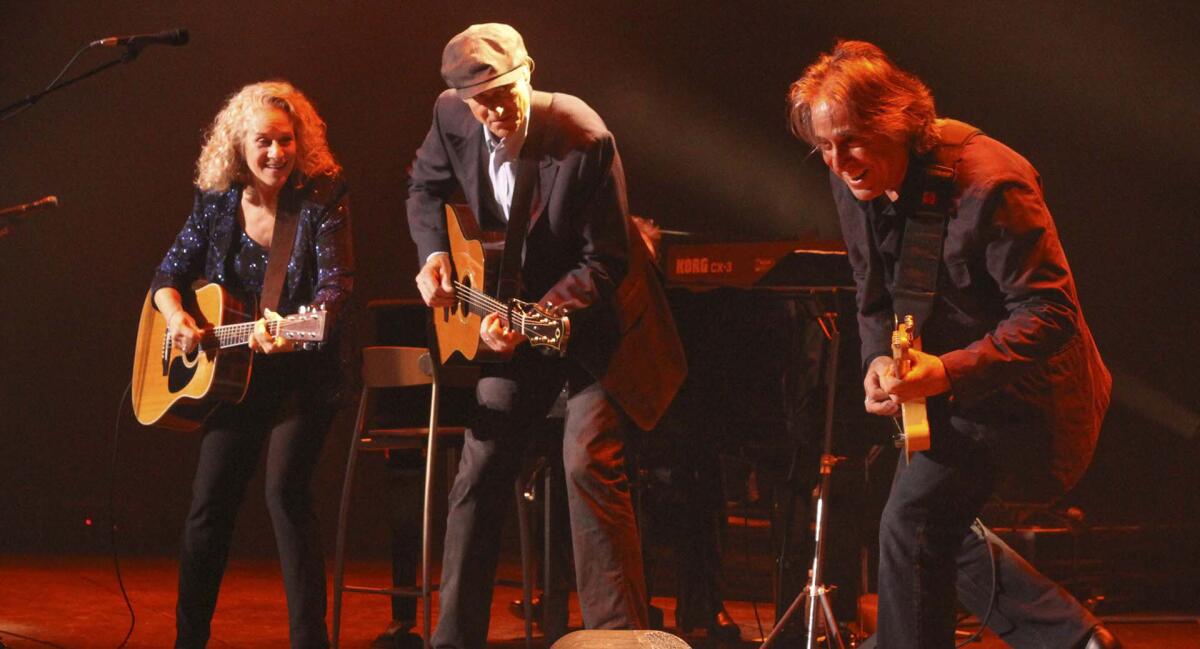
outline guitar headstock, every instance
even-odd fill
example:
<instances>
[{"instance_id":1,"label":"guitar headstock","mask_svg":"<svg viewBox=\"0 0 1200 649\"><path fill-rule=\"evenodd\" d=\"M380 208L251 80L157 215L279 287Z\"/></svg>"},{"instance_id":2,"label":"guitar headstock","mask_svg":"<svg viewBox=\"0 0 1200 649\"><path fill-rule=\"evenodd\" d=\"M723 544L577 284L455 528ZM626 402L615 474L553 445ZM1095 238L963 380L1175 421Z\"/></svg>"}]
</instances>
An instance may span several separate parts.
<instances>
[{"instance_id":1,"label":"guitar headstock","mask_svg":"<svg viewBox=\"0 0 1200 649\"><path fill-rule=\"evenodd\" d=\"M914 334L915 325L913 315L906 315L901 322L897 317L895 330L892 335L892 352L893 358L897 363L898 376L903 377L911 367L912 360L907 352L917 346Z\"/></svg>"},{"instance_id":2,"label":"guitar headstock","mask_svg":"<svg viewBox=\"0 0 1200 649\"><path fill-rule=\"evenodd\" d=\"M570 334L570 321L566 315L556 310L536 304L513 299L510 326L527 337L531 345L561 356L565 354Z\"/></svg>"},{"instance_id":3,"label":"guitar headstock","mask_svg":"<svg viewBox=\"0 0 1200 649\"><path fill-rule=\"evenodd\" d=\"M323 341L326 335L327 319L327 313L323 305L317 308L302 306L297 314L285 316L278 323L278 336L288 340L313 343Z\"/></svg>"},{"instance_id":4,"label":"guitar headstock","mask_svg":"<svg viewBox=\"0 0 1200 649\"><path fill-rule=\"evenodd\" d=\"M907 315L902 322L897 317L895 328L892 335L892 341L893 353L901 353L909 349L913 346L914 336L914 320L912 315Z\"/></svg>"}]
</instances>

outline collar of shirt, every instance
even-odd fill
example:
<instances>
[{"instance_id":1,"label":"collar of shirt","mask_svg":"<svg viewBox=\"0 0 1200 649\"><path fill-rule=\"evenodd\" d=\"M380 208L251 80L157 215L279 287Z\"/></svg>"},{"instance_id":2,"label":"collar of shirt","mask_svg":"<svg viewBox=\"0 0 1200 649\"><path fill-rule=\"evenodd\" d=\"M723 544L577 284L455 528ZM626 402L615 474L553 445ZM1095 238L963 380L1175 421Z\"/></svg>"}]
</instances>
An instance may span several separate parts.
<instances>
[{"instance_id":1,"label":"collar of shirt","mask_svg":"<svg viewBox=\"0 0 1200 649\"><path fill-rule=\"evenodd\" d=\"M870 201L876 213L893 219L899 214L910 214L916 206L921 193L927 161L917 156L910 156L904 178L899 189L897 199L893 202L885 193Z\"/></svg>"},{"instance_id":2,"label":"collar of shirt","mask_svg":"<svg viewBox=\"0 0 1200 649\"><path fill-rule=\"evenodd\" d=\"M495 200L501 206L504 218L508 219L515 187L516 161L520 154L528 133L531 110L527 109L520 129L501 139L497 137L483 125L485 140L489 153L488 172L492 185Z\"/></svg>"}]
</instances>

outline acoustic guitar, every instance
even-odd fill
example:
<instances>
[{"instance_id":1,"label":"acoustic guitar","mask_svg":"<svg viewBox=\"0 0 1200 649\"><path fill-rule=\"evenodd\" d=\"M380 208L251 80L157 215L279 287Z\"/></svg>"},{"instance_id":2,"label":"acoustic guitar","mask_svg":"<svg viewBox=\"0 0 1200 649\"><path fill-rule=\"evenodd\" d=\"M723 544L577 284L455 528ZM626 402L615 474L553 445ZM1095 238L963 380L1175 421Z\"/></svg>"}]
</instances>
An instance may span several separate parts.
<instances>
[{"instance_id":1,"label":"acoustic guitar","mask_svg":"<svg viewBox=\"0 0 1200 649\"><path fill-rule=\"evenodd\" d=\"M255 324L241 301L219 285L209 284L195 290L194 298L185 296L185 308L205 331L199 345L189 354L185 354L171 344L166 321L153 304L152 295L148 294L141 313L133 366L132 391L133 410L139 423L183 431L195 431L221 402L240 402L245 395L251 373L253 353L248 346ZM268 333L291 341L314 343L323 341L326 334L326 311L302 307L300 313L267 322Z\"/></svg>"},{"instance_id":2,"label":"acoustic guitar","mask_svg":"<svg viewBox=\"0 0 1200 649\"><path fill-rule=\"evenodd\" d=\"M912 455L917 452L927 450L931 447L930 431L926 408L926 401L923 397L901 403L901 426L896 435L895 443L897 447L903 449L906 461L911 460ZM892 337L892 354L896 364L897 376L902 379L911 370L912 360L908 351L921 349L920 340L914 336L914 317L908 314L902 322L897 321Z\"/></svg>"},{"instance_id":3,"label":"acoustic guitar","mask_svg":"<svg viewBox=\"0 0 1200 649\"><path fill-rule=\"evenodd\" d=\"M503 322L526 337L531 345L548 353L560 355L565 354L570 334L570 318L540 305L513 298L503 301L492 296L502 250L485 248L482 234L474 216L466 206L446 204L446 213L455 298L455 305L435 309L433 318L440 359L444 363L456 352L467 360L486 361L500 360L480 340L479 332L483 318L492 313L499 314Z\"/></svg>"}]
</instances>

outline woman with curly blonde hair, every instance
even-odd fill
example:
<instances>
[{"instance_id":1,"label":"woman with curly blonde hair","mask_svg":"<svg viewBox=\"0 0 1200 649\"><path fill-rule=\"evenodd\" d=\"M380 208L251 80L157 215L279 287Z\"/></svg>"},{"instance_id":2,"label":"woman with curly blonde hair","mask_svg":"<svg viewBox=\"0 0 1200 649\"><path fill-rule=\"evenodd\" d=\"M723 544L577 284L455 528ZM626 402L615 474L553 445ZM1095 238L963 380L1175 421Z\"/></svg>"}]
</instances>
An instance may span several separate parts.
<instances>
[{"instance_id":1,"label":"woman with curly blonde hair","mask_svg":"<svg viewBox=\"0 0 1200 649\"><path fill-rule=\"evenodd\" d=\"M329 149L326 139L326 125L308 99L287 81L267 81L248 85L231 96L207 131L204 145L197 163L196 185L205 191L224 190L234 183L246 183L249 171L239 149L249 117L265 107L279 108L291 117L297 145L296 169L308 178L338 173L341 169Z\"/></svg>"},{"instance_id":2,"label":"woman with curly blonde hair","mask_svg":"<svg viewBox=\"0 0 1200 649\"><path fill-rule=\"evenodd\" d=\"M310 484L331 419L340 375L336 320L353 287L353 260L347 190L326 140L326 127L309 100L288 82L270 81L247 85L228 99L208 130L197 166L193 211L157 269L151 288L154 304L165 316L172 344L188 355L198 347L205 332L183 305L196 279L215 283L255 304L266 294L277 293L277 304L265 304L249 344L255 353L252 381L241 403L220 405L205 424L182 543L177 611L177 647L205 647L239 507L264 445L267 449L266 498L278 547L289 611L291 647L327 648L325 571ZM331 332L317 349L296 349L291 342L267 334L266 319L323 304ZM264 285L271 251L279 251L285 275L273 291ZM274 236L294 223L294 236L272 248Z\"/></svg>"}]
</instances>

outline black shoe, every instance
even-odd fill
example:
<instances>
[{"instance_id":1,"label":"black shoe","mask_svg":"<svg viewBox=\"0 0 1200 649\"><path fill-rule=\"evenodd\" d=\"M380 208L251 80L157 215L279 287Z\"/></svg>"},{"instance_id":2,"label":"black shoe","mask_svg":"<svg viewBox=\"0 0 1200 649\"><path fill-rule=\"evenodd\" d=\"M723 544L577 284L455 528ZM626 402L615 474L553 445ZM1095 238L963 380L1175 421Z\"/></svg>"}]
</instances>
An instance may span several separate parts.
<instances>
[{"instance_id":1,"label":"black shoe","mask_svg":"<svg viewBox=\"0 0 1200 649\"><path fill-rule=\"evenodd\" d=\"M371 644L371 649L423 649L423 643L421 636L410 632L416 623L406 621L393 621L388 628L377 636Z\"/></svg>"},{"instance_id":2,"label":"black shoe","mask_svg":"<svg viewBox=\"0 0 1200 649\"><path fill-rule=\"evenodd\" d=\"M705 628L709 637L728 642L740 639L740 628L722 605L709 619L698 620L687 614L679 615L677 610L676 626L681 633L688 634L697 628Z\"/></svg>"},{"instance_id":3,"label":"black shoe","mask_svg":"<svg viewBox=\"0 0 1200 649\"><path fill-rule=\"evenodd\" d=\"M663 609L652 604L648 604L647 608L649 629L654 630L664 630L664 613Z\"/></svg>"},{"instance_id":4,"label":"black shoe","mask_svg":"<svg viewBox=\"0 0 1200 649\"><path fill-rule=\"evenodd\" d=\"M722 606L717 612L713 619L709 621L708 630L710 636L722 641L728 642L732 642L740 640L740 628L727 611Z\"/></svg>"},{"instance_id":5,"label":"black shoe","mask_svg":"<svg viewBox=\"0 0 1200 649\"><path fill-rule=\"evenodd\" d=\"M1092 631L1086 643L1084 644L1082 649L1122 649L1122 645L1117 637L1103 625L1097 625Z\"/></svg>"},{"instance_id":6,"label":"black shoe","mask_svg":"<svg viewBox=\"0 0 1200 649\"><path fill-rule=\"evenodd\" d=\"M540 595L534 595L531 601L531 610L534 622L540 629L542 618L542 599ZM523 599L509 601L508 610L514 617L523 620L525 619L525 611Z\"/></svg>"}]
</instances>

